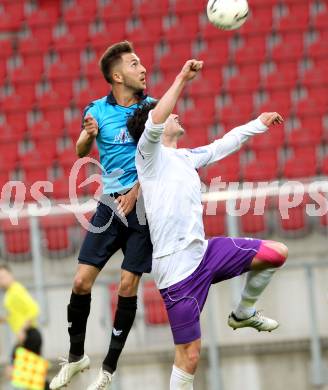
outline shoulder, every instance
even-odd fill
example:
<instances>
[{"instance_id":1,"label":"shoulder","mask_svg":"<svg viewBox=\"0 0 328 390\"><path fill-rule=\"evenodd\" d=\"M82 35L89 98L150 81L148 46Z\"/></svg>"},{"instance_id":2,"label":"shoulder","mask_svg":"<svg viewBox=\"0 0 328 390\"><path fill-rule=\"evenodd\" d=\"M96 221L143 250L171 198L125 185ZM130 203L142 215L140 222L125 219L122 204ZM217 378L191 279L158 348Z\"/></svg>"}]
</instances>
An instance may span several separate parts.
<instances>
[{"instance_id":1,"label":"shoulder","mask_svg":"<svg viewBox=\"0 0 328 390\"><path fill-rule=\"evenodd\" d=\"M104 97L94 100L87 105L84 110L84 112L86 112L91 109L95 110L104 108L107 104L107 98L105 95Z\"/></svg>"},{"instance_id":2,"label":"shoulder","mask_svg":"<svg viewBox=\"0 0 328 390\"><path fill-rule=\"evenodd\" d=\"M7 289L6 294L7 298L12 297L19 295L20 295L24 294L26 290L23 285L18 282L15 282Z\"/></svg>"}]
</instances>

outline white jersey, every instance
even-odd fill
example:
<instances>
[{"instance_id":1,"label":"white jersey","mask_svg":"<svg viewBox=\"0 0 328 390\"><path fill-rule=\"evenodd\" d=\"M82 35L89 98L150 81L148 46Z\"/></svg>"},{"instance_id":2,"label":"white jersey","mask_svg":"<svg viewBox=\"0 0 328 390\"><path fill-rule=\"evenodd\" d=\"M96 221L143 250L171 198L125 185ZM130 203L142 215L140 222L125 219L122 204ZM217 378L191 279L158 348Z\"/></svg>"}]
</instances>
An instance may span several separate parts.
<instances>
[{"instance_id":1,"label":"white jersey","mask_svg":"<svg viewBox=\"0 0 328 390\"><path fill-rule=\"evenodd\" d=\"M176 149L163 146L160 141L164 128L164 124L153 125L151 112L150 112L142 135L137 146L136 163L139 181L141 185L153 248L153 269L152 273L158 288L165 288L189 276L197 267L201 261L207 246L205 238L202 215L203 211L201 200L201 183L196 169L222 159L240 148L243 143L252 135L266 131L267 127L258 119L232 130L221 139L214 141L212 144L194 149ZM174 256L175 252L179 256Z\"/></svg>"}]
</instances>

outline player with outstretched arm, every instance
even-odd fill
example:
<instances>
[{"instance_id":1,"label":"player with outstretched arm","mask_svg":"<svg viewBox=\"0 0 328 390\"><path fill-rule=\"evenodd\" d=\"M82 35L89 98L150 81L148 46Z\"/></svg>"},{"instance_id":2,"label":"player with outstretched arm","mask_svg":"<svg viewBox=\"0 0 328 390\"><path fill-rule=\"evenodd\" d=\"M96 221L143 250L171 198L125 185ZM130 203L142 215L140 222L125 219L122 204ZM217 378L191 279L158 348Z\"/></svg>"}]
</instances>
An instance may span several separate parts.
<instances>
[{"instance_id":1,"label":"player with outstretched arm","mask_svg":"<svg viewBox=\"0 0 328 390\"><path fill-rule=\"evenodd\" d=\"M254 305L277 269L285 263L288 250L284 244L272 241L244 238L220 237L205 240L202 216L201 185L197 169L218 161L236 151L252 136L263 133L272 125L282 123L282 117L277 113L263 113L255 120L233 129L222 138L209 145L193 149L177 149L177 141L185 133L178 120L178 116L172 113L178 98L187 82L193 79L203 66L202 61L188 60L171 86L158 103L151 103L136 110L127 123L129 132L137 142L136 165L143 194L153 247L152 273L166 306L175 345L175 358L170 381L170 390L192 390L194 377L199 358L201 343L200 316L211 285L247 272L246 283L238 306L229 316L227 324L233 328L251 327L261 331L272 331L278 327L278 322L264 316L255 309Z\"/></svg>"}]
</instances>

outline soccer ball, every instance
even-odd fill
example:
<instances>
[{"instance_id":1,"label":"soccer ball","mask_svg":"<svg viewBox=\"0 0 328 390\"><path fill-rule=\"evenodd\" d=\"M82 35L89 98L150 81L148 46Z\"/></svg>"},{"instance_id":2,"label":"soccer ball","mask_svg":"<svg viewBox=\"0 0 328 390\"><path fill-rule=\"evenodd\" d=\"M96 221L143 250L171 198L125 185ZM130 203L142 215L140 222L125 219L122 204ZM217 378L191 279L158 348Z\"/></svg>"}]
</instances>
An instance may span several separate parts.
<instances>
[{"instance_id":1,"label":"soccer ball","mask_svg":"<svg viewBox=\"0 0 328 390\"><path fill-rule=\"evenodd\" d=\"M210 22L217 27L221 29L227 30L231 30L236 29L242 26L247 19L249 11L248 3L247 0L209 0L207 6L207 15Z\"/></svg>"}]
</instances>

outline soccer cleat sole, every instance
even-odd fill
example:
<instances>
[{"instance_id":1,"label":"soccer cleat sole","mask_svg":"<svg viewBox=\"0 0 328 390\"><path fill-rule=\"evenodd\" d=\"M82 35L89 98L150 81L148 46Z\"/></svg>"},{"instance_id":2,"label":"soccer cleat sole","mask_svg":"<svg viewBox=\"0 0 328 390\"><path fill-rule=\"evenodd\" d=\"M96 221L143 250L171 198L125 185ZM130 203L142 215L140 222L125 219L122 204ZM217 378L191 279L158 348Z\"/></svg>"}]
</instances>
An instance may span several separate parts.
<instances>
[{"instance_id":1,"label":"soccer cleat sole","mask_svg":"<svg viewBox=\"0 0 328 390\"><path fill-rule=\"evenodd\" d=\"M62 389L67 388L69 384L70 384L72 380L77 374L82 373L85 371L90 369L90 366L88 366L83 369L75 373L71 378L69 382L68 382L64 385L58 388L58 390Z\"/></svg>"}]
</instances>

